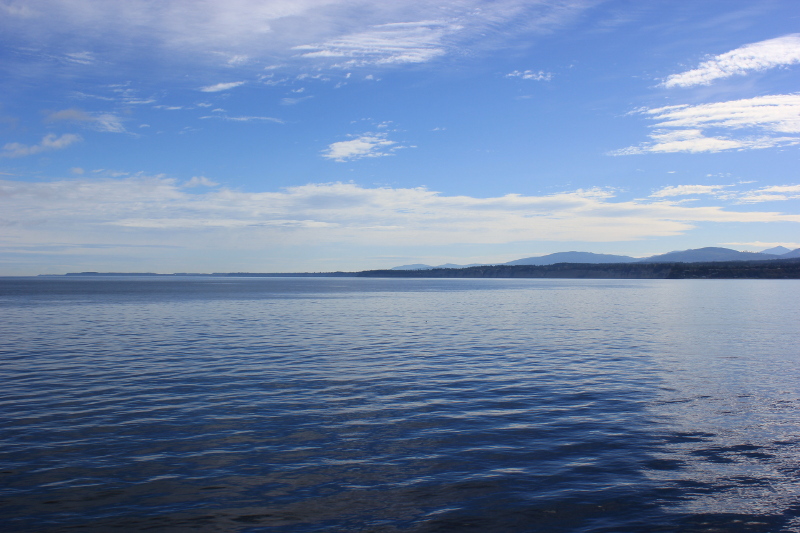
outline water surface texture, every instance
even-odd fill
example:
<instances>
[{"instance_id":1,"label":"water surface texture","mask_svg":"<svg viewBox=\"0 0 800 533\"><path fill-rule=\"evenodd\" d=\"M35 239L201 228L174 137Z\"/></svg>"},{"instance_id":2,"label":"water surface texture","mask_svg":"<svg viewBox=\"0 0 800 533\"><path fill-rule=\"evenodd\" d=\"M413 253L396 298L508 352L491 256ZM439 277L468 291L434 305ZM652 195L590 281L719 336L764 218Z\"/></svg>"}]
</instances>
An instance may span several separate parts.
<instances>
[{"instance_id":1,"label":"water surface texture","mask_svg":"<svg viewBox=\"0 0 800 533\"><path fill-rule=\"evenodd\" d=\"M469 532L800 531L800 282L755 280L544 280L296 278L53 278L0 278L0 517L4 531L254 531Z\"/></svg>"}]
</instances>

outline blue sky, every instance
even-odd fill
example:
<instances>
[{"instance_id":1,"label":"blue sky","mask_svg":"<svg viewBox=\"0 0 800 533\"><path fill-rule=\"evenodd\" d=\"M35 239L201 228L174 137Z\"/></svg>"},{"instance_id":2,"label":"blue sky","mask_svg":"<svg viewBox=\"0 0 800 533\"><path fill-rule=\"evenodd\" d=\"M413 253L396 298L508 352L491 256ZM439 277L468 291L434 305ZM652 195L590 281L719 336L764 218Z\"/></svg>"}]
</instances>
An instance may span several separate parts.
<instances>
[{"instance_id":1,"label":"blue sky","mask_svg":"<svg viewBox=\"0 0 800 533\"><path fill-rule=\"evenodd\" d=\"M756 251L778 245L800 248L800 13L796 1L708 1L454 0L450 1L264 0L190 1L0 0L0 274L15 275L85 271L224 272L361 270L411 263L490 263L571 250L641 256L707 245Z\"/></svg>"}]
</instances>

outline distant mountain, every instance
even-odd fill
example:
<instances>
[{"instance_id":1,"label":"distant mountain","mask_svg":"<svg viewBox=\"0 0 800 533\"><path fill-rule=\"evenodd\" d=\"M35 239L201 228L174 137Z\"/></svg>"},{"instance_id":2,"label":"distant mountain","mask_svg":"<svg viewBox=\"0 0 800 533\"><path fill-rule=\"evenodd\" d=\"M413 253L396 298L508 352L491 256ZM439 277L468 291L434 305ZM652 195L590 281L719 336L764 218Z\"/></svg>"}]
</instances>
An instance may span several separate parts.
<instances>
[{"instance_id":1,"label":"distant mountain","mask_svg":"<svg viewBox=\"0 0 800 533\"><path fill-rule=\"evenodd\" d=\"M595 264L636 262L637 259L627 256L604 254L599 254L588 252L583 252L572 251L568 252L559 252L537 257L530 257L512 261L505 263L507 265L550 265L560 263L588 263Z\"/></svg>"},{"instance_id":2,"label":"distant mountain","mask_svg":"<svg viewBox=\"0 0 800 533\"><path fill-rule=\"evenodd\" d=\"M416 264L404 265L391 268L390 270L427 270L439 268L465 268L475 266L483 266L480 264L475 264L461 265L449 263L440 265L434 266L423 264Z\"/></svg>"},{"instance_id":3,"label":"distant mountain","mask_svg":"<svg viewBox=\"0 0 800 533\"><path fill-rule=\"evenodd\" d=\"M765 260L776 259L779 257L784 258L784 256L778 256L762 253L742 252L731 249L716 247L704 247L706 248L693 249L681 251L676 251L641 259L640 262L656 263L683 262L689 263L694 262L739 261L750 260Z\"/></svg>"},{"instance_id":4,"label":"distant mountain","mask_svg":"<svg viewBox=\"0 0 800 533\"><path fill-rule=\"evenodd\" d=\"M433 266L424 264L410 264L409 265L405 265L397 266L390 269L392 270L426 270L434 268Z\"/></svg>"},{"instance_id":5,"label":"distant mountain","mask_svg":"<svg viewBox=\"0 0 800 533\"><path fill-rule=\"evenodd\" d=\"M660 263L681 262L685 263L700 262L744 261L800 258L800 248L790 251L786 247L778 246L759 253L745 252L719 247L709 247L671 252L640 259L627 256L574 251L566 252L559 252L537 257L529 257L508 262L503 264L512 266L519 265L545 266L561 263L597 264L628 263L640 262L649 263ZM460 265L448 263L442 265L434 266L423 264L413 264L394 267L390 270L427 270L441 268L464 268L476 266L488 266L480 264Z\"/></svg>"},{"instance_id":6,"label":"distant mountain","mask_svg":"<svg viewBox=\"0 0 800 533\"><path fill-rule=\"evenodd\" d=\"M781 256L785 254L790 252L790 249L783 246L777 246L775 247L760 251L762 252L759 253Z\"/></svg>"}]
</instances>

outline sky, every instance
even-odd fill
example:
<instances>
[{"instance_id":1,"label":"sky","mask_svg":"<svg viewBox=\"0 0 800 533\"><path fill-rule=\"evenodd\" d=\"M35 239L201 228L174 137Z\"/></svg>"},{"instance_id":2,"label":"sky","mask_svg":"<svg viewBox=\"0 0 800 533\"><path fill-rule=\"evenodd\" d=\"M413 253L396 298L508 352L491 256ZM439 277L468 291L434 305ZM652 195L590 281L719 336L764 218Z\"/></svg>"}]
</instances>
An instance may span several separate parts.
<instances>
[{"instance_id":1,"label":"sky","mask_svg":"<svg viewBox=\"0 0 800 533\"><path fill-rule=\"evenodd\" d=\"M68 272L319 272L384 268L411 263L497 263L564 250L644 256L711 245L755 252L778 245L800 248L800 12L796 0L492 0L125 0L0 0L0 275L62 274Z\"/></svg>"}]
</instances>

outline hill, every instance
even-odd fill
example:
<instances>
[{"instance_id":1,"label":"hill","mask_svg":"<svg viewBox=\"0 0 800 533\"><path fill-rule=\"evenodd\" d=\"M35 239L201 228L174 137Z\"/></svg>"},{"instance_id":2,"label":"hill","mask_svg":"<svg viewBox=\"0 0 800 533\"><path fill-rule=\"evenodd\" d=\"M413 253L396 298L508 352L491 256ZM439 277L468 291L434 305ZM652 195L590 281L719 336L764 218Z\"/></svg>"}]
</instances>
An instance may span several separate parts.
<instances>
[{"instance_id":1,"label":"hill","mask_svg":"<svg viewBox=\"0 0 800 533\"><path fill-rule=\"evenodd\" d=\"M605 254L600 254L588 252L568 251L570 252L559 252L537 257L532 257L511 261L503 264L510 265L550 265L560 263L601 264L634 262L638 260L628 256Z\"/></svg>"},{"instance_id":2,"label":"hill","mask_svg":"<svg viewBox=\"0 0 800 533\"><path fill-rule=\"evenodd\" d=\"M642 259L638 262L647 263L675 263L680 262L684 263L730 261L744 261L773 260L780 256L760 253L746 252L741 252L727 248L715 247L706 247L702 248L671 252Z\"/></svg>"},{"instance_id":3,"label":"hill","mask_svg":"<svg viewBox=\"0 0 800 533\"><path fill-rule=\"evenodd\" d=\"M791 250L783 246L777 246L764 250L759 253L774 255L778 256L782 256L785 254L790 252Z\"/></svg>"}]
</instances>

